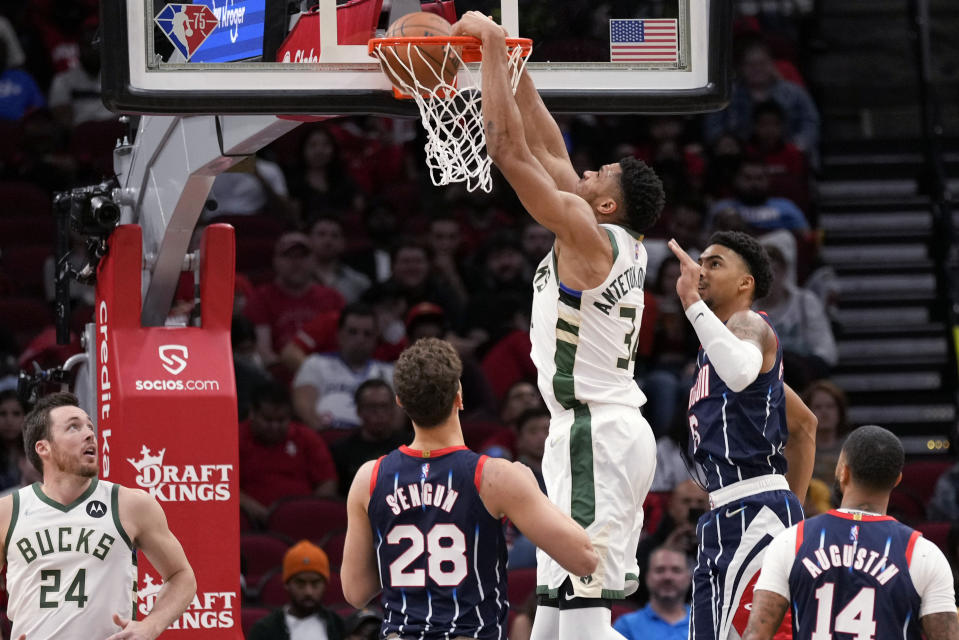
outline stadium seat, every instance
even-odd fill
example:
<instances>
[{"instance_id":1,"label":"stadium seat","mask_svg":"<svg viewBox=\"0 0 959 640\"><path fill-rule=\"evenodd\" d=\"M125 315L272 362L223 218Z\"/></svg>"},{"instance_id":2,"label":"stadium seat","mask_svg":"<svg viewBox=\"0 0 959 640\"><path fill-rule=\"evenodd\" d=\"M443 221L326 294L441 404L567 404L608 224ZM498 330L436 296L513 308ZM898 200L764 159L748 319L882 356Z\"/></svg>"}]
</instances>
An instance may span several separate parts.
<instances>
[{"instance_id":1,"label":"stadium seat","mask_svg":"<svg viewBox=\"0 0 959 640\"><path fill-rule=\"evenodd\" d=\"M466 446L475 451L484 443L493 436L509 429L501 423L493 421L486 421L482 420L474 421L468 420L463 422L462 427L465 442Z\"/></svg>"},{"instance_id":2,"label":"stadium seat","mask_svg":"<svg viewBox=\"0 0 959 640\"><path fill-rule=\"evenodd\" d=\"M921 534L925 537L945 552L947 552L947 543L950 529L953 525L949 522L925 522L917 525L915 528L923 533Z\"/></svg>"},{"instance_id":3,"label":"stadium seat","mask_svg":"<svg viewBox=\"0 0 959 640\"><path fill-rule=\"evenodd\" d=\"M890 495L888 510L888 514L907 525L911 526L924 520L925 518L925 506L914 496L910 492L897 488Z\"/></svg>"},{"instance_id":4,"label":"stadium seat","mask_svg":"<svg viewBox=\"0 0 959 640\"><path fill-rule=\"evenodd\" d=\"M38 334L45 327L51 324L53 320L53 315L49 304L42 299L31 297L0 297L0 325L14 334L18 344L21 349L25 348L34 336Z\"/></svg>"},{"instance_id":5,"label":"stadium seat","mask_svg":"<svg viewBox=\"0 0 959 640\"><path fill-rule=\"evenodd\" d=\"M240 509L240 529L241 533L250 532L256 531L258 528L251 519L247 516L246 512L242 509Z\"/></svg>"},{"instance_id":6,"label":"stadium seat","mask_svg":"<svg viewBox=\"0 0 959 640\"><path fill-rule=\"evenodd\" d=\"M73 129L71 136L69 148L71 155L78 160L81 167L92 173L95 180L112 175L113 171L113 152L119 139L123 136L127 127L116 119L110 120L91 120L79 123Z\"/></svg>"},{"instance_id":7,"label":"stadium seat","mask_svg":"<svg viewBox=\"0 0 959 640\"><path fill-rule=\"evenodd\" d=\"M345 429L326 429L320 432L320 436L329 448L336 442L351 434L353 430Z\"/></svg>"},{"instance_id":8,"label":"stadium seat","mask_svg":"<svg viewBox=\"0 0 959 640\"><path fill-rule=\"evenodd\" d=\"M345 530L332 533L324 540L320 546L326 553L330 562L331 570L338 571L342 563L346 534Z\"/></svg>"},{"instance_id":9,"label":"stadium seat","mask_svg":"<svg viewBox=\"0 0 959 640\"><path fill-rule=\"evenodd\" d=\"M306 498L294 498L280 501L274 505L268 518L268 530L288 536L293 542L304 539L313 540L322 540L328 533L345 529L347 524L346 507L344 502L335 500L308 497Z\"/></svg>"},{"instance_id":10,"label":"stadium seat","mask_svg":"<svg viewBox=\"0 0 959 640\"><path fill-rule=\"evenodd\" d=\"M285 588L282 577L282 568L278 567L264 576L254 592L257 602L266 607L280 607L287 603L288 599L288 594Z\"/></svg>"},{"instance_id":11,"label":"stadium seat","mask_svg":"<svg viewBox=\"0 0 959 640\"><path fill-rule=\"evenodd\" d=\"M520 608L531 593L535 592L536 584L536 569L535 568L519 568L509 570L507 575L508 585L508 598L511 608Z\"/></svg>"},{"instance_id":12,"label":"stadium seat","mask_svg":"<svg viewBox=\"0 0 959 640\"><path fill-rule=\"evenodd\" d=\"M628 601L623 601L614 603L611 609L611 620L614 622L623 615L634 612L636 609L635 605Z\"/></svg>"},{"instance_id":13,"label":"stadium seat","mask_svg":"<svg viewBox=\"0 0 959 640\"><path fill-rule=\"evenodd\" d=\"M284 555L290 546L289 540L271 533L248 533L241 535L240 550L244 573L248 584L255 585L271 570L282 565Z\"/></svg>"},{"instance_id":14,"label":"stadium seat","mask_svg":"<svg viewBox=\"0 0 959 640\"><path fill-rule=\"evenodd\" d=\"M31 216L42 217L51 215L52 207L52 197L35 185L29 182L13 181L2 181L0 185L0 202L4 203L0 211L0 215L5 217L24 216Z\"/></svg>"},{"instance_id":15,"label":"stadium seat","mask_svg":"<svg viewBox=\"0 0 959 640\"><path fill-rule=\"evenodd\" d=\"M2 270L22 294L28 296L44 297L44 264L47 258L52 255L51 246L35 245L27 245L25 246L8 246L3 249L2 258Z\"/></svg>"},{"instance_id":16,"label":"stadium seat","mask_svg":"<svg viewBox=\"0 0 959 640\"><path fill-rule=\"evenodd\" d=\"M273 249L276 238L264 237L246 237L236 236L236 267L237 271L247 275L254 284L261 284L271 279L269 275L272 271Z\"/></svg>"},{"instance_id":17,"label":"stadium seat","mask_svg":"<svg viewBox=\"0 0 959 640\"><path fill-rule=\"evenodd\" d=\"M648 533L655 531L666 511L671 495L668 490L663 492L650 492L647 497L643 505L644 513L644 518L643 529Z\"/></svg>"},{"instance_id":18,"label":"stadium seat","mask_svg":"<svg viewBox=\"0 0 959 640\"><path fill-rule=\"evenodd\" d=\"M260 607L256 607L244 606L241 613L242 629L245 636L248 636L250 631L255 623L270 613L271 609Z\"/></svg>"},{"instance_id":19,"label":"stadium seat","mask_svg":"<svg viewBox=\"0 0 959 640\"><path fill-rule=\"evenodd\" d=\"M937 480L953 463L951 460L931 460L926 461L911 462L904 465L902 473L903 474L900 488L907 490L923 504L928 504L933 494Z\"/></svg>"},{"instance_id":20,"label":"stadium seat","mask_svg":"<svg viewBox=\"0 0 959 640\"><path fill-rule=\"evenodd\" d=\"M328 607L345 603L345 597L342 590L342 583L338 572L332 571L326 587L321 603Z\"/></svg>"}]
</instances>

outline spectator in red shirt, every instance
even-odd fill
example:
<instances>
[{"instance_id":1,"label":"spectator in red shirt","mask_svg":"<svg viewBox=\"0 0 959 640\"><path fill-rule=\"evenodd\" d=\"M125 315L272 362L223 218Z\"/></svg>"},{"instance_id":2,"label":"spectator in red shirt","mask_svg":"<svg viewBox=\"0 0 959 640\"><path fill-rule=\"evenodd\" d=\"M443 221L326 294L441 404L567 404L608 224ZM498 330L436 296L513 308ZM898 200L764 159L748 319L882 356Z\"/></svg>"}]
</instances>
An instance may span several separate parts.
<instances>
[{"instance_id":1,"label":"spectator in red shirt","mask_svg":"<svg viewBox=\"0 0 959 640\"><path fill-rule=\"evenodd\" d=\"M312 245L307 235L297 232L282 234L275 244L273 264L275 275L274 280L257 288L247 302L246 314L257 327L257 348L266 365L274 364L285 343L292 339L300 327L321 312L341 309L345 303L343 296L336 290L316 283L313 279L314 263Z\"/></svg>"},{"instance_id":2,"label":"spectator in red shirt","mask_svg":"<svg viewBox=\"0 0 959 640\"><path fill-rule=\"evenodd\" d=\"M264 523L271 507L279 498L309 496L331 497L337 493L337 475L330 451L324 441L313 431L301 424L291 421L292 407L288 391L282 385L273 382L256 387L251 395L250 419L239 424L240 505L252 521Z\"/></svg>"}]
</instances>

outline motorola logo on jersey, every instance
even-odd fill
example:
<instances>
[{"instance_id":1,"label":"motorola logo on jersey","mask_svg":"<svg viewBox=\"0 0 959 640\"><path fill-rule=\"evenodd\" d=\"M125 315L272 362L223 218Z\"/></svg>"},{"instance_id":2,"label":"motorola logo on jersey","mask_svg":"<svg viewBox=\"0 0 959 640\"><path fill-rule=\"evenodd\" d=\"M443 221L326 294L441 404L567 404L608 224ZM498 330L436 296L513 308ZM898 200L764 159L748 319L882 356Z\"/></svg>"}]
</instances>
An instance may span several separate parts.
<instances>
[{"instance_id":1,"label":"motorola logo on jersey","mask_svg":"<svg viewBox=\"0 0 959 640\"><path fill-rule=\"evenodd\" d=\"M164 464L166 449L160 449L155 455L148 446L142 445L140 459L127 458L128 462L134 467L137 473L136 484L146 490L160 502L179 502L183 501L196 502L226 501L231 498L230 482L233 471L233 464L206 464L168 465Z\"/></svg>"},{"instance_id":2,"label":"motorola logo on jersey","mask_svg":"<svg viewBox=\"0 0 959 640\"><path fill-rule=\"evenodd\" d=\"M186 368L189 355L188 348L184 345L167 344L169 345L163 345L158 348L158 354L163 368L173 375L178 375Z\"/></svg>"},{"instance_id":3,"label":"motorola logo on jersey","mask_svg":"<svg viewBox=\"0 0 959 640\"><path fill-rule=\"evenodd\" d=\"M209 629L234 627L234 605L238 600L236 592L232 591L198 591L185 612L169 626L169 629ZM145 617L152 610L163 584L162 579L155 580L151 573L144 571L143 581L137 590L137 610L140 617Z\"/></svg>"},{"instance_id":4,"label":"motorola logo on jersey","mask_svg":"<svg viewBox=\"0 0 959 640\"><path fill-rule=\"evenodd\" d=\"M102 501L92 500L86 504L86 513L90 516L96 518L100 518L107 514L107 510L106 506Z\"/></svg>"}]
</instances>

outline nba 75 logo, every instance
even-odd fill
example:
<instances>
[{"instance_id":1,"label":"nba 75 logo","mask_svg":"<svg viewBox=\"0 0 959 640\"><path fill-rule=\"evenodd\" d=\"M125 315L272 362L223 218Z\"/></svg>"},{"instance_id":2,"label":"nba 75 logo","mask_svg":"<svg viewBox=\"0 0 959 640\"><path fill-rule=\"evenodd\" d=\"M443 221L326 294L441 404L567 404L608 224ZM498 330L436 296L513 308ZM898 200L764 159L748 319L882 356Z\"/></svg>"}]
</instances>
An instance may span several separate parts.
<instances>
[{"instance_id":1,"label":"nba 75 logo","mask_svg":"<svg viewBox=\"0 0 959 640\"><path fill-rule=\"evenodd\" d=\"M196 4L171 4L166 5L155 18L156 23L175 47L188 61L218 25L218 20L215 14L208 6Z\"/></svg>"},{"instance_id":2,"label":"nba 75 logo","mask_svg":"<svg viewBox=\"0 0 959 640\"><path fill-rule=\"evenodd\" d=\"M173 375L178 375L186 368L189 355L187 346L182 345L163 345L158 348L158 354L164 369Z\"/></svg>"}]
</instances>

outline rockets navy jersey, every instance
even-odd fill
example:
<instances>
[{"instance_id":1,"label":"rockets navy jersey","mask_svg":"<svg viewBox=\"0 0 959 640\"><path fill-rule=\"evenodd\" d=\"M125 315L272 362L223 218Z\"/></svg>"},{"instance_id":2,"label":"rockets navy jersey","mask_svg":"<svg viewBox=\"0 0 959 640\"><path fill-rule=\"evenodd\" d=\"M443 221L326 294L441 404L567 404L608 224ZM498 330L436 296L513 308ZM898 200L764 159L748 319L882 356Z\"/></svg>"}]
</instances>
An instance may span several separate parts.
<instances>
[{"instance_id":1,"label":"rockets navy jersey","mask_svg":"<svg viewBox=\"0 0 959 640\"><path fill-rule=\"evenodd\" d=\"M837 640L849 640L858 636L886 640L920 640L921 632L919 623L920 599L910 575L909 567L915 542L920 534L891 517L846 513L834 510L798 523L796 542L797 554L789 575L789 586L793 608L793 636L796 640L809 639L815 631Z\"/></svg>"},{"instance_id":2,"label":"rockets navy jersey","mask_svg":"<svg viewBox=\"0 0 959 640\"><path fill-rule=\"evenodd\" d=\"M478 489L486 459L463 446L430 451L419 451L403 446L378 460L371 479L371 497L368 509L383 590L382 599L385 611L382 635L397 634L403 638L444 639L460 636L499 640L506 639L508 610L506 572L507 551L502 523L488 512L480 497Z\"/></svg>"},{"instance_id":3,"label":"rockets navy jersey","mask_svg":"<svg viewBox=\"0 0 959 640\"><path fill-rule=\"evenodd\" d=\"M782 347L777 337L776 361L770 371L761 374L748 386L738 393L731 390L715 372L704 349L700 347L697 359L698 366L697 377L689 395L688 417L691 433L690 454L704 469L707 491L711 492L739 481L768 474L785 474L787 465L783 452L788 436L785 415L785 395L783 383ZM760 314L768 324L765 314Z\"/></svg>"}]
</instances>

